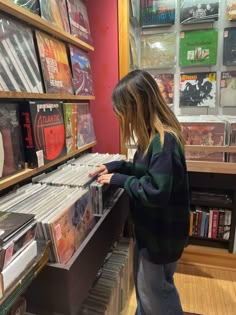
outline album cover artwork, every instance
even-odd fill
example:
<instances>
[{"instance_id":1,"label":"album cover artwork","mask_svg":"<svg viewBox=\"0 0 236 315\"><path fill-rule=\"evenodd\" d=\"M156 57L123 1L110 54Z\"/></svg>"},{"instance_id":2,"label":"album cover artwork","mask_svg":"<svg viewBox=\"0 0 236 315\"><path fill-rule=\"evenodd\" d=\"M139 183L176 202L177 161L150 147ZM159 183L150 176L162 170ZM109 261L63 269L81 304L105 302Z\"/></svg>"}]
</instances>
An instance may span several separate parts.
<instances>
[{"instance_id":1,"label":"album cover artwork","mask_svg":"<svg viewBox=\"0 0 236 315\"><path fill-rule=\"evenodd\" d=\"M21 105L21 124L23 131L23 136L26 159L26 161L30 167L39 167L66 154L64 121L63 116L63 108L61 102L44 102L37 101L39 102L28 102Z\"/></svg>"},{"instance_id":2,"label":"album cover artwork","mask_svg":"<svg viewBox=\"0 0 236 315\"><path fill-rule=\"evenodd\" d=\"M43 93L42 82L35 51L32 32L29 28L0 14L1 42L0 40L0 91L13 91L22 92Z\"/></svg>"},{"instance_id":3,"label":"album cover artwork","mask_svg":"<svg viewBox=\"0 0 236 315\"><path fill-rule=\"evenodd\" d=\"M20 117L19 104L2 103L0 106L0 178L11 175L24 168L25 159L24 156L23 140L21 131L20 122Z\"/></svg>"},{"instance_id":4,"label":"album cover artwork","mask_svg":"<svg viewBox=\"0 0 236 315\"><path fill-rule=\"evenodd\" d=\"M176 33L172 32L173 33L162 33L150 34L152 35L146 34L141 36L141 68L171 68L175 66L176 58Z\"/></svg>"},{"instance_id":5,"label":"album cover artwork","mask_svg":"<svg viewBox=\"0 0 236 315\"><path fill-rule=\"evenodd\" d=\"M93 124L93 120L90 112L89 103L79 103L77 106L77 148L79 148L85 145L93 142L96 141Z\"/></svg>"},{"instance_id":6,"label":"album cover artwork","mask_svg":"<svg viewBox=\"0 0 236 315\"><path fill-rule=\"evenodd\" d=\"M68 9L69 17L71 32L73 35L86 42L90 44L92 43L92 39L90 29L88 15L87 11L86 2L83 0L67 0Z\"/></svg>"},{"instance_id":7,"label":"album cover artwork","mask_svg":"<svg viewBox=\"0 0 236 315\"><path fill-rule=\"evenodd\" d=\"M76 96L77 95L89 96L94 95L93 87L93 83L91 69L89 57L88 53L87 53L76 47L70 45L70 53L72 68L73 78L73 82Z\"/></svg>"},{"instance_id":8,"label":"album cover artwork","mask_svg":"<svg viewBox=\"0 0 236 315\"><path fill-rule=\"evenodd\" d=\"M227 18L229 21L233 21L236 20L236 0L227 0L226 3L226 14Z\"/></svg>"},{"instance_id":9,"label":"album cover artwork","mask_svg":"<svg viewBox=\"0 0 236 315\"><path fill-rule=\"evenodd\" d=\"M185 106L192 107L215 107L216 103L216 72L206 72L202 73L184 73L180 75L180 107L187 107Z\"/></svg>"},{"instance_id":10,"label":"album cover artwork","mask_svg":"<svg viewBox=\"0 0 236 315\"><path fill-rule=\"evenodd\" d=\"M12 2L30 11L35 14L39 14L40 9L39 8L39 0L9 0Z\"/></svg>"},{"instance_id":11,"label":"album cover artwork","mask_svg":"<svg viewBox=\"0 0 236 315\"><path fill-rule=\"evenodd\" d=\"M54 25L67 32L70 32L69 22L68 15L67 11L66 0L40 0L40 4L41 16L43 18Z\"/></svg>"},{"instance_id":12,"label":"album cover artwork","mask_svg":"<svg viewBox=\"0 0 236 315\"><path fill-rule=\"evenodd\" d=\"M155 80L156 81L162 95L162 96L169 107L171 107L173 106L174 88L174 74L172 73L161 73L163 74L158 73L154 70L149 70L149 72Z\"/></svg>"},{"instance_id":13,"label":"album cover artwork","mask_svg":"<svg viewBox=\"0 0 236 315\"><path fill-rule=\"evenodd\" d=\"M236 106L236 71L227 71L221 73L220 95L220 105L223 106Z\"/></svg>"},{"instance_id":14,"label":"album cover artwork","mask_svg":"<svg viewBox=\"0 0 236 315\"><path fill-rule=\"evenodd\" d=\"M181 0L180 3L180 23L186 24L189 23L196 23L211 22L215 20L218 20L219 12L219 0Z\"/></svg>"},{"instance_id":15,"label":"album cover artwork","mask_svg":"<svg viewBox=\"0 0 236 315\"><path fill-rule=\"evenodd\" d=\"M217 60L218 33L217 29L210 29L206 30L188 31L181 32L180 37L180 67L190 66L211 65L215 65Z\"/></svg>"},{"instance_id":16,"label":"album cover artwork","mask_svg":"<svg viewBox=\"0 0 236 315\"><path fill-rule=\"evenodd\" d=\"M47 93L70 94L74 94L72 82L71 72L68 60L66 48L65 44L46 34L38 31L36 31L36 35L40 58L46 91Z\"/></svg>"},{"instance_id":17,"label":"album cover artwork","mask_svg":"<svg viewBox=\"0 0 236 315\"><path fill-rule=\"evenodd\" d=\"M236 65L236 27L230 27L224 29L224 35L223 54L223 65L229 66L230 65Z\"/></svg>"},{"instance_id":18,"label":"album cover artwork","mask_svg":"<svg viewBox=\"0 0 236 315\"><path fill-rule=\"evenodd\" d=\"M76 125L77 117L77 104L75 103L64 103L63 106L64 118L65 130L66 138L66 142L67 154L76 150L76 135L77 129Z\"/></svg>"},{"instance_id":19,"label":"album cover artwork","mask_svg":"<svg viewBox=\"0 0 236 315\"><path fill-rule=\"evenodd\" d=\"M143 27L149 27L153 26L174 24L175 20L175 0L167 0L169 1L161 0L141 0L141 23Z\"/></svg>"}]
</instances>

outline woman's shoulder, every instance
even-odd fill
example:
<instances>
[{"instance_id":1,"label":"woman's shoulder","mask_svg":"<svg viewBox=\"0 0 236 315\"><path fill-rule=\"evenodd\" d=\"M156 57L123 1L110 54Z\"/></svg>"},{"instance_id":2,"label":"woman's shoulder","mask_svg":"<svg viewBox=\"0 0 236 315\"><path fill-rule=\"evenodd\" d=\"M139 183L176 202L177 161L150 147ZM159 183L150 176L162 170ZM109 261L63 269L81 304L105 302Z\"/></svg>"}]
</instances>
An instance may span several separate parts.
<instances>
[{"instance_id":1,"label":"woman's shoulder","mask_svg":"<svg viewBox=\"0 0 236 315\"><path fill-rule=\"evenodd\" d=\"M180 145L174 135L168 132L165 132L164 138L164 142L163 147L161 144L160 137L159 133L156 133L151 142L150 147L150 148L153 154L154 153L159 154L163 152L173 152L180 149Z\"/></svg>"}]
</instances>

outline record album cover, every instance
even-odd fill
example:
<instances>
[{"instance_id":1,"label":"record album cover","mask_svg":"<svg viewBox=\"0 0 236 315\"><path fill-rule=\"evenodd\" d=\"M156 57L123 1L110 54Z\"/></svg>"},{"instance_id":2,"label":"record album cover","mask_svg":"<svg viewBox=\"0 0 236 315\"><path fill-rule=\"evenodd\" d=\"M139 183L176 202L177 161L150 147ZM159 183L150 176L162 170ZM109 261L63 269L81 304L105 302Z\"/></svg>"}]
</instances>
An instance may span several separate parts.
<instances>
[{"instance_id":1,"label":"record album cover","mask_svg":"<svg viewBox=\"0 0 236 315\"><path fill-rule=\"evenodd\" d=\"M0 27L1 31L0 50L0 91L13 91L22 92L43 93L42 82L35 51L32 32L29 28L0 14Z\"/></svg>"},{"instance_id":2,"label":"record album cover","mask_svg":"<svg viewBox=\"0 0 236 315\"><path fill-rule=\"evenodd\" d=\"M46 34L38 31L36 31L36 35L40 58L46 91L47 93L70 94L74 94L73 89L71 73L67 55L66 48L65 44Z\"/></svg>"},{"instance_id":3,"label":"record album cover","mask_svg":"<svg viewBox=\"0 0 236 315\"><path fill-rule=\"evenodd\" d=\"M229 21L233 21L236 20L236 0L226 0L226 14L227 18Z\"/></svg>"},{"instance_id":4,"label":"record album cover","mask_svg":"<svg viewBox=\"0 0 236 315\"><path fill-rule=\"evenodd\" d=\"M219 12L219 0L181 0L180 3L180 23L186 24L189 23L198 23L211 22L215 20L218 20Z\"/></svg>"},{"instance_id":5,"label":"record album cover","mask_svg":"<svg viewBox=\"0 0 236 315\"><path fill-rule=\"evenodd\" d=\"M64 119L66 138L66 143L67 153L69 153L75 150L76 150L76 137L77 127L76 123L77 119L77 104L75 103L64 103L63 105Z\"/></svg>"},{"instance_id":6,"label":"record album cover","mask_svg":"<svg viewBox=\"0 0 236 315\"><path fill-rule=\"evenodd\" d=\"M19 104L13 103L15 104L5 103L0 104L0 178L11 175L24 168L25 159L24 154L23 142L20 124L20 119Z\"/></svg>"},{"instance_id":7,"label":"record album cover","mask_svg":"<svg viewBox=\"0 0 236 315\"><path fill-rule=\"evenodd\" d=\"M67 0L68 9L69 17L71 32L73 35L90 44L92 43L92 39L90 29L88 15L87 11L86 2L83 0Z\"/></svg>"},{"instance_id":8,"label":"record album cover","mask_svg":"<svg viewBox=\"0 0 236 315\"><path fill-rule=\"evenodd\" d=\"M70 45L70 53L72 68L73 78L73 82L76 95L86 96L88 95L89 96L94 95L93 87L93 83L91 69L89 57L88 53L87 53L76 47Z\"/></svg>"},{"instance_id":9,"label":"record album cover","mask_svg":"<svg viewBox=\"0 0 236 315\"><path fill-rule=\"evenodd\" d=\"M206 72L204 73L185 73L180 75L180 107L191 106L199 107L202 106L211 107L215 107L216 101L216 72Z\"/></svg>"},{"instance_id":10,"label":"record album cover","mask_svg":"<svg viewBox=\"0 0 236 315\"><path fill-rule=\"evenodd\" d=\"M79 148L82 146L93 142L96 141L93 124L93 120L90 111L89 104L87 103L79 103L77 109L77 148Z\"/></svg>"},{"instance_id":11,"label":"record album cover","mask_svg":"<svg viewBox=\"0 0 236 315\"><path fill-rule=\"evenodd\" d=\"M236 27L230 27L224 29L224 35L223 54L223 65L229 66L230 65L236 65Z\"/></svg>"},{"instance_id":12,"label":"record album cover","mask_svg":"<svg viewBox=\"0 0 236 315\"><path fill-rule=\"evenodd\" d=\"M40 2L41 16L43 18L54 25L67 32L70 32L69 22L68 15L67 11L66 0L39 0Z\"/></svg>"},{"instance_id":13,"label":"record album cover","mask_svg":"<svg viewBox=\"0 0 236 315\"><path fill-rule=\"evenodd\" d=\"M211 65L215 65L217 60L218 33L217 29L207 29L209 30L186 31L180 33L180 67L190 66Z\"/></svg>"},{"instance_id":14,"label":"record album cover","mask_svg":"<svg viewBox=\"0 0 236 315\"><path fill-rule=\"evenodd\" d=\"M173 106L174 88L174 74L172 73L161 73L163 74L158 73L154 70L149 70L149 72L153 77L157 83L158 86L162 95L162 96L169 107L171 107Z\"/></svg>"},{"instance_id":15,"label":"record album cover","mask_svg":"<svg viewBox=\"0 0 236 315\"><path fill-rule=\"evenodd\" d=\"M175 20L175 0L167 0L169 1L161 0L141 0L141 23L143 27L148 27L162 25L174 24Z\"/></svg>"},{"instance_id":16,"label":"record album cover","mask_svg":"<svg viewBox=\"0 0 236 315\"><path fill-rule=\"evenodd\" d=\"M9 0L12 2L32 12L32 13L39 14L40 9L39 8L39 0Z\"/></svg>"},{"instance_id":17,"label":"record album cover","mask_svg":"<svg viewBox=\"0 0 236 315\"><path fill-rule=\"evenodd\" d=\"M39 167L66 154L65 137L65 131L64 124L62 103L53 101L49 102L38 101L36 102L29 102L21 105L21 123L23 130L24 144L26 159L30 167Z\"/></svg>"},{"instance_id":18,"label":"record album cover","mask_svg":"<svg viewBox=\"0 0 236 315\"><path fill-rule=\"evenodd\" d=\"M176 35L173 31L172 33L162 33L150 34L152 35L146 34L141 36L141 68L172 68L175 64L176 60L175 55L176 57Z\"/></svg>"},{"instance_id":19,"label":"record album cover","mask_svg":"<svg viewBox=\"0 0 236 315\"><path fill-rule=\"evenodd\" d=\"M229 71L225 72L222 72L221 75L220 94L220 105L223 106L236 106L236 71Z\"/></svg>"}]
</instances>

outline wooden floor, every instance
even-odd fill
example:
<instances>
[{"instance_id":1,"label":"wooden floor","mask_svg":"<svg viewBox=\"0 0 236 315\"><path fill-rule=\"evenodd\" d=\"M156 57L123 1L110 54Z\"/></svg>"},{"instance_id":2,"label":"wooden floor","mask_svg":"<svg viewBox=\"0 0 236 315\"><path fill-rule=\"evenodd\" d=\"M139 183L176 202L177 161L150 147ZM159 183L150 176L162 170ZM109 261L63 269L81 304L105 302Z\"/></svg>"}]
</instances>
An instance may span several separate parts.
<instances>
[{"instance_id":1,"label":"wooden floor","mask_svg":"<svg viewBox=\"0 0 236 315\"><path fill-rule=\"evenodd\" d=\"M175 275L175 282L179 292L184 311L198 313L204 315L236 315L236 271L232 270L228 270L226 271L221 268L208 267L202 266L195 266L184 264L179 264L178 271ZM121 315L134 315L136 308L135 294L133 290L130 300L128 302L127 307Z\"/></svg>"}]
</instances>

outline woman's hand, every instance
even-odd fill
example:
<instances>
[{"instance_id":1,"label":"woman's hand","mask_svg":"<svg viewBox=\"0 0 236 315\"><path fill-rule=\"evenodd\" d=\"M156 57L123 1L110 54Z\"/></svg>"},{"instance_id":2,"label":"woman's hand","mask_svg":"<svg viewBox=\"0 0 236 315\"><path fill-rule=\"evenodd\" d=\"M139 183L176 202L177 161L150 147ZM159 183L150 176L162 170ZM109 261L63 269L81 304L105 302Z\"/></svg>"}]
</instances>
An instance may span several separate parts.
<instances>
[{"instance_id":1,"label":"woman's hand","mask_svg":"<svg viewBox=\"0 0 236 315\"><path fill-rule=\"evenodd\" d=\"M88 175L91 177L92 177L98 174L100 175L107 174L108 174L108 171L105 165L100 165L102 166L97 167L93 172Z\"/></svg>"},{"instance_id":2,"label":"woman's hand","mask_svg":"<svg viewBox=\"0 0 236 315\"><path fill-rule=\"evenodd\" d=\"M102 174L104 175L99 175L97 179L98 182L102 184L110 184L111 179L113 175L114 174Z\"/></svg>"}]
</instances>

